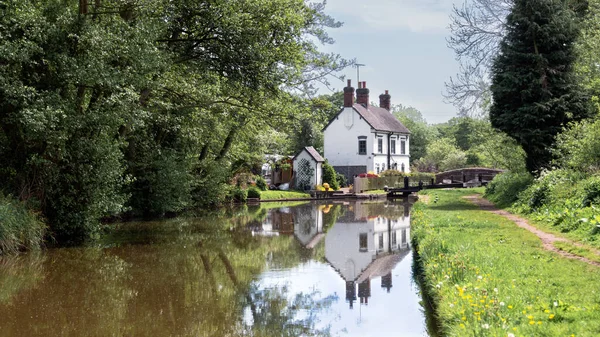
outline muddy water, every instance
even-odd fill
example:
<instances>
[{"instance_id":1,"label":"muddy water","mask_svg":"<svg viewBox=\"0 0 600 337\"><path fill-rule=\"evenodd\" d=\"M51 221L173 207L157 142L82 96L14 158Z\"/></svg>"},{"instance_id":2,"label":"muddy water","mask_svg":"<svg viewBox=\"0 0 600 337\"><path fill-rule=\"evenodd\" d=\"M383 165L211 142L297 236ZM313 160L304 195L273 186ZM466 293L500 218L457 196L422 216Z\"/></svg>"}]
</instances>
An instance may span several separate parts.
<instances>
[{"instance_id":1,"label":"muddy water","mask_svg":"<svg viewBox=\"0 0 600 337\"><path fill-rule=\"evenodd\" d=\"M0 260L0 336L426 336L425 320L417 289L411 274L412 254L410 246L410 203L386 201L319 204L312 203L280 208L251 207L201 218L183 218L157 222L138 222L118 224L112 233L91 247L52 249L40 254Z\"/></svg>"}]
</instances>

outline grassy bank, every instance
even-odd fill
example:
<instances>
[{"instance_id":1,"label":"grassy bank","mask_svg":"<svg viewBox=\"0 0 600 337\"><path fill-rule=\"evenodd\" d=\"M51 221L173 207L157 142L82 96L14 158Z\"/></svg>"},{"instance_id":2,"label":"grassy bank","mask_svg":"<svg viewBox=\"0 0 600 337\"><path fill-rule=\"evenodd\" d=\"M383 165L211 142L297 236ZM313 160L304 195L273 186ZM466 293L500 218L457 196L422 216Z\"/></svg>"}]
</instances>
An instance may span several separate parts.
<instances>
[{"instance_id":1,"label":"grassy bank","mask_svg":"<svg viewBox=\"0 0 600 337\"><path fill-rule=\"evenodd\" d=\"M429 204L417 203L412 212L412 239L417 250L425 281L425 287L436 303L438 318L444 335L454 336L600 336L600 269L578 261L565 259L543 249L539 239L533 234L518 227L512 222L500 216L484 211L462 199L464 195L473 194L474 190L451 190L447 191L430 191Z\"/></svg>"},{"instance_id":2,"label":"grassy bank","mask_svg":"<svg viewBox=\"0 0 600 337\"><path fill-rule=\"evenodd\" d=\"M46 228L43 222L22 203L10 197L5 196L0 193L0 255L17 253L19 251L26 250L39 249L42 243Z\"/></svg>"},{"instance_id":3,"label":"grassy bank","mask_svg":"<svg viewBox=\"0 0 600 337\"><path fill-rule=\"evenodd\" d=\"M293 199L310 198L310 194L302 192L294 191L269 190L260 192L261 200L272 200Z\"/></svg>"}]
</instances>

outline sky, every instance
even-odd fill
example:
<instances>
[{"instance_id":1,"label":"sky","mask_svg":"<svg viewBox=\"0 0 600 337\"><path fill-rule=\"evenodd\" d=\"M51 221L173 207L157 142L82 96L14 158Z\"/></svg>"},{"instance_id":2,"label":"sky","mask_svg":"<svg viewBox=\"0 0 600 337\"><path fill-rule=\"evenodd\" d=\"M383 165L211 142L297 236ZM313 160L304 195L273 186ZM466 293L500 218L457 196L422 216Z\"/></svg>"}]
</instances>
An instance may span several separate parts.
<instances>
[{"instance_id":1,"label":"sky","mask_svg":"<svg viewBox=\"0 0 600 337\"><path fill-rule=\"evenodd\" d=\"M451 35L448 27L453 4L460 5L463 0L328 0L324 12L345 24L340 28L328 30L329 35L336 40L333 45L323 47L322 51L335 52L348 59L356 59L358 63L365 64L360 70L360 81L366 81L370 92L370 100L378 103L380 94L389 89L393 104L401 104L414 107L421 111L428 123L440 123L456 116L457 108L443 101L444 83L458 72L459 66L451 49L447 47L446 39ZM352 80L352 84L356 89L357 77L356 68L349 68L340 73ZM334 79L330 81L334 90L339 92L347 83ZM321 93L331 93L325 89Z\"/></svg>"}]
</instances>

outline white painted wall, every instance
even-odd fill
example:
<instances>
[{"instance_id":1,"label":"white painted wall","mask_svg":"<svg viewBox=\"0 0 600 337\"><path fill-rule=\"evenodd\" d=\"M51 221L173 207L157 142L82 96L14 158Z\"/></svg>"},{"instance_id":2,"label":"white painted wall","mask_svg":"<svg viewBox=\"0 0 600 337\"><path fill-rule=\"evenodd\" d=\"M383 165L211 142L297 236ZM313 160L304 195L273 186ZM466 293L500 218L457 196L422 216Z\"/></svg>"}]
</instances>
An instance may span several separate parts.
<instances>
[{"instance_id":1,"label":"white painted wall","mask_svg":"<svg viewBox=\"0 0 600 337\"><path fill-rule=\"evenodd\" d=\"M352 108L345 108L331 123L324 132L324 156L332 166L366 166L368 171L372 171L376 172L376 163L380 169L384 165L385 169L389 169L387 163L388 141L388 137L386 133L379 133L371 129L370 125ZM391 163L397 163L399 171L403 162L405 166L405 172L409 172L409 148L409 135L403 134L396 134L397 139L396 144L396 154L391 156ZM367 155L358 155L358 136L367 136ZM406 155L400 155L400 142L399 137L406 137ZM378 135L382 135L383 143L382 153L378 152Z\"/></svg>"},{"instance_id":2,"label":"white painted wall","mask_svg":"<svg viewBox=\"0 0 600 337\"><path fill-rule=\"evenodd\" d=\"M370 159L373 147L373 139L370 125L352 108L345 108L331 123L324 132L324 156L332 166L367 166L368 171L373 169L373 163ZM358 155L358 136L367 136L367 155Z\"/></svg>"},{"instance_id":3,"label":"white painted wall","mask_svg":"<svg viewBox=\"0 0 600 337\"><path fill-rule=\"evenodd\" d=\"M313 189L317 185L322 185L322 164L315 161L311 155L304 149L303 149L301 153L295 158L293 164L295 177L299 177L297 171L299 167L299 163L300 163L302 159L306 159L310 164L313 170L313 174L311 180L311 186Z\"/></svg>"},{"instance_id":4,"label":"white painted wall","mask_svg":"<svg viewBox=\"0 0 600 337\"><path fill-rule=\"evenodd\" d=\"M329 229L325 238L325 257L329 262L340 274L346 281L352 281L356 279L363 270L367 268L374 258L376 246L373 241L373 221L367 222L351 222L345 223L339 222ZM367 251L361 251L359 237L361 233L367 233Z\"/></svg>"}]
</instances>

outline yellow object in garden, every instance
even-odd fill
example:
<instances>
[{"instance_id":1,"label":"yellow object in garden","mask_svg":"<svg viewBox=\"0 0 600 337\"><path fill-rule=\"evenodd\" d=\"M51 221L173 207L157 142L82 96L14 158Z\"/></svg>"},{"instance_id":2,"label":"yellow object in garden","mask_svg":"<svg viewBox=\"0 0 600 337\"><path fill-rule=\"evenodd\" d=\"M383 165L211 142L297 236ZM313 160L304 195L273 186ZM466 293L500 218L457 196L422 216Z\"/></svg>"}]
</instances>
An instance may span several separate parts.
<instances>
[{"instance_id":1,"label":"yellow object in garden","mask_svg":"<svg viewBox=\"0 0 600 337\"><path fill-rule=\"evenodd\" d=\"M331 188L330 187L328 183L324 183L323 186L326 191L327 191Z\"/></svg>"}]
</instances>

